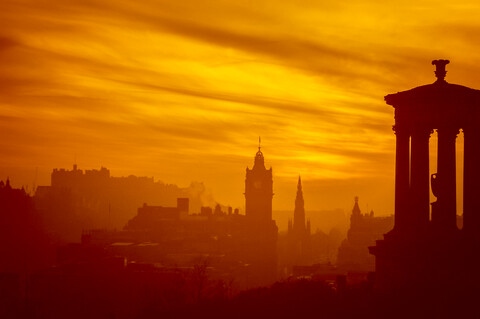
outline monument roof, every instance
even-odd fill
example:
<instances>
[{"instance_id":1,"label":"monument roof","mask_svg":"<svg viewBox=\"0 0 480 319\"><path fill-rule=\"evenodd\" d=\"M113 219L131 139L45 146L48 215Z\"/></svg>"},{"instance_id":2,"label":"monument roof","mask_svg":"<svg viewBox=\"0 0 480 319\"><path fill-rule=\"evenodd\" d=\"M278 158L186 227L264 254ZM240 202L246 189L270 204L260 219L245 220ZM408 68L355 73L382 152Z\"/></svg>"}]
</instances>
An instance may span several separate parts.
<instances>
[{"instance_id":1,"label":"monument roof","mask_svg":"<svg viewBox=\"0 0 480 319\"><path fill-rule=\"evenodd\" d=\"M436 66L435 74L437 78L437 81L433 83L413 88L409 90L387 95L385 97L386 103L395 107L404 105L411 106L416 106L420 105L429 106L429 105L436 106L449 105L452 107L464 106L480 104L480 90L473 89L460 85L448 83L444 79L446 75L445 66L450 62L447 60L435 60L431 63Z\"/></svg>"},{"instance_id":2,"label":"monument roof","mask_svg":"<svg viewBox=\"0 0 480 319\"><path fill-rule=\"evenodd\" d=\"M453 104L452 106L458 106L459 103L466 104L480 104L480 90L469 88L465 86L449 83L445 81L438 81L431 84L420 86L409 90L387 95L385 97L386 103L393 106L427 104Z\"/></svg>"}]
</instances>

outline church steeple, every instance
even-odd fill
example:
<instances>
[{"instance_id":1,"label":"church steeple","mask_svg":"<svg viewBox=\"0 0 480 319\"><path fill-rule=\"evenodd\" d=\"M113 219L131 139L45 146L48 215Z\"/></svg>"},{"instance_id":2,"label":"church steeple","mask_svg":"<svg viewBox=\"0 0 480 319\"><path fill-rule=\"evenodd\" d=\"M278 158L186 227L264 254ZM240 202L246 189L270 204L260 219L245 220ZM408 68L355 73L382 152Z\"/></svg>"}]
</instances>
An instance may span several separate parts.
<instances>
[{"instance_id":1,"label":"church steeple","mask_svg":"<svg viewBox=\"0 0 480 319\"><path fill-rule=\"evenodd\" d=\"M301 180L301 176L299 176L298 181L297 187L297 191L295 203L296 210L298 208L304 211L304 203L302 187Z\"/></svg>"},{"instance_id":2,"label":"church steeple","mask_svg":"<svg viewBox=\"0 0 480 319\"><path fill-rule=\"evenodd\" d=\"M301 178L299 175L297 186L293 224L289 229L288 235L289 241L289 255L291 265L308 265L311 261L311 254L310 221L306 221L303 192L302 187Z\"/></svg>"},{"instance_id":3,"label":"church steeple","mask_svg":"<svg viewBox=\"0 0 480 319\"><path fill-rule=\"evenodd\" d=\"M301 177L299 176L297 187L297 192L295 202L294 218L293 225L294 231L300 234L306 231L305 220L305 216L304 201L301 181Z\"/></svg>"}]
</instances>

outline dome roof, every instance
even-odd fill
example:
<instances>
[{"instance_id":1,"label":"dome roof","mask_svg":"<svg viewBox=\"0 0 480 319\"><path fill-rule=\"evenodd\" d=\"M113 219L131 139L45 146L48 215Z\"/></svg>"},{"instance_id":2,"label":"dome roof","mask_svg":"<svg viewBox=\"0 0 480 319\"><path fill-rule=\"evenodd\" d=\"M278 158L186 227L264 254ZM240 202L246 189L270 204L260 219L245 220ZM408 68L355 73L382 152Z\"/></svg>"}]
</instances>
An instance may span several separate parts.
<instances>
[{"instance_id":1,"label":"dome roof","mask_svg":"<svg viewBox=\"0 0 480 319\"><path fill-rule=\"evenodd\" d=\"M480 103L480 90L472 89L461 85L451 84L445 81L437 81L431 84L420 86L409 90L387 95L385 98L386 103L395 107L405 105L445 105L449 104L453 107L457 107L461 104L466 105L475 105Z\"/></svg>"}]
</instances>

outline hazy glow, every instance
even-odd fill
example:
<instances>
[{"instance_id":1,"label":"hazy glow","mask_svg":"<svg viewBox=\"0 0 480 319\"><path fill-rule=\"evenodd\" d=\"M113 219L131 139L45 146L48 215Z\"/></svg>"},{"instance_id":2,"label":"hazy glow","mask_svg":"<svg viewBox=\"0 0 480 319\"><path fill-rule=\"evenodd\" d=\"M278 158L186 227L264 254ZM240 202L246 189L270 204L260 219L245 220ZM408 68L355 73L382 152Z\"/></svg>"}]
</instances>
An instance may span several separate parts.
<instances>
[{"instance_id":1,"label":"hazy glow","mask_svg":"<svg viewBox=\"0 0 480 319\"><path fill-rule=\"evenodd\" d=\"M102 165L111 169L113 175L146 175L182 186L195 179L206 182L219 202L243 208L244 167L253 165L258 136L262 136L266 163L274 168L275 208L293 209L297 175L303 175L306 209L350 208L355 194L380 214L393 213L394 136L391 130L393 110L382 101L384 95L434 81L431 59L450 58L447 81L480 88L478 46L478 2L418 1L412 2L344 1L335 5L328 1L180 1L49 1L27 0L23 1L2 1L0 12L3 27L0 31L0 130L1 138L0 178L10 175L14 185L32 184L38 166L38 184L46 184L52 167L70 167L75 157L81 168L98 168Z\"/></svg>"}]
</instances>

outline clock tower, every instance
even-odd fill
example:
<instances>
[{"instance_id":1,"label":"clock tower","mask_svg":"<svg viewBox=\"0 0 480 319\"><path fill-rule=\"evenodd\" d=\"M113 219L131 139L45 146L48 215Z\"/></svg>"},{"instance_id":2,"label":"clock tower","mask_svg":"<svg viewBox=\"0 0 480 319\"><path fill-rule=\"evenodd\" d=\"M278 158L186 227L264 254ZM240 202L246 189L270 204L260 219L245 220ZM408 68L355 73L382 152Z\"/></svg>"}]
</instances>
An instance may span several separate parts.
<instances>
[{"instance_id":1,"label":"clock tower","mask_svg":"<svg viewBox=\"0 0 480 319\"><path fill-rule=\"evenodd\" d=\"M255 156L254 165L252 169L246 168L245 193L246 205L245 209L247 219L261 223L272 221L272 207L273 189L272 168L267 170L265 167L263 154L260 145Z\"/></svg>"}]
</instances>

